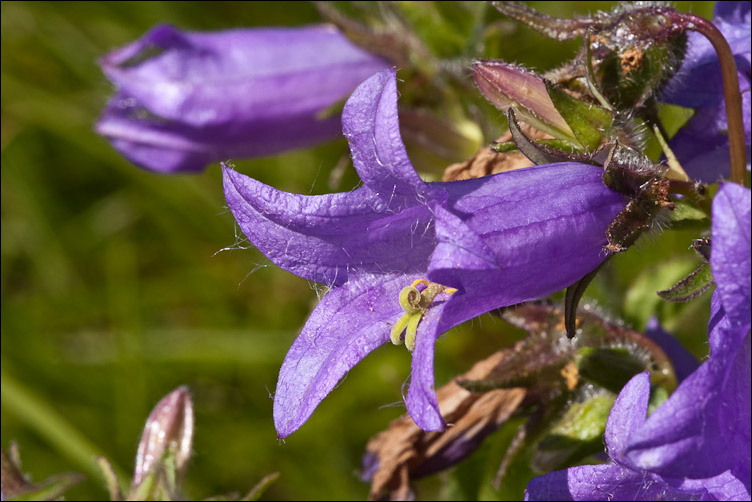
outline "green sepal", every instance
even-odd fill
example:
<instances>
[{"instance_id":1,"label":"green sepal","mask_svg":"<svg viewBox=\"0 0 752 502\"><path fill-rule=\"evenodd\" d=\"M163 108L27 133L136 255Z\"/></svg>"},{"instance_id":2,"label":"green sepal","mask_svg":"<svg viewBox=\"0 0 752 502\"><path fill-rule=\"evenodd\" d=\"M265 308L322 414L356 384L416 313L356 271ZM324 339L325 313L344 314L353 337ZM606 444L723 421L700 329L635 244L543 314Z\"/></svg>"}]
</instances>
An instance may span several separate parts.
<instances>
[{"instance_id":1,"label":"green sepal","mask_svg":"<svg viewBox=\"0 0 752 502\"><path fill-rule=\"evenodd\" d=\"M630 353L627 348L619 347L584 347L579 349L575 361L580 377L589 382L604 388L616 394L635 375L645 370L645 362Z\"/></svg>"},{"instance_id":2,"label":"green sepal","mask_svg":"<svg viewBox=\"0 0 752 502\"><path fill-rule=\"evenodd\" d=\"M587 288L600 270L610 258L610 256L599 265L592 271L587 274L581 279L567 288L565 295L564 316L565 314L565 327L568 339L574 338L577 330L576 323L577 310L580 302Z\"/></svg>"},{"instance_id":3,"label":"green sepal","mask_svg":"<svg viewBox=\"0 0 752 502\"><path fill-rule=\"evenodd\" d=\"M709 289L715 283L710 265L706 262L693 271L686 277L678 282L671 288L666 290L658 291L657 294L665 300L673 302L686 302L695 298Z\"/></svg>"},{"instance_id":4,"label":"green sepal","mask_svg":"<svg viewBox=\"0 0 752 502\"><path fill-rule=\"evenodd\" d=\"M532 461L535 468L545 472L562 469L588 456L603 451L603 437L607 419L615 399L614 395L602 394L593 397L585 401L571 405L564 415L542 439L538 444Z\"/></svg>"},{"instance_id":5,"label":"green sepal","mask_svg":"<svg viewBox=\"0 0 752 502\"><path fill-rule=\"evenodd\" d=\"M608 140L609 133L612 129L613 115L607 110L599 106L582 101L568 94L556 86L546 81L546 86L550 97L557 110L571 129L575 136L579 146L588 152L592 152Z\"/></svg>"},{"instance_id":6,"label":"green sepal","mask_svg":"<svg viewBox=\"0 0 752 502\"><path fill-rule=\"evenodd\" d=\"M560 150L565 153L567 152L575 154L583 153L575 147L570 141L555 139L543 139L541 140L531 140L534 144ZM506 153L519 151L514 141L510 141L506 142L496 143L490 146L491 150L497 153Z\"/></svg>"}]
</instances>

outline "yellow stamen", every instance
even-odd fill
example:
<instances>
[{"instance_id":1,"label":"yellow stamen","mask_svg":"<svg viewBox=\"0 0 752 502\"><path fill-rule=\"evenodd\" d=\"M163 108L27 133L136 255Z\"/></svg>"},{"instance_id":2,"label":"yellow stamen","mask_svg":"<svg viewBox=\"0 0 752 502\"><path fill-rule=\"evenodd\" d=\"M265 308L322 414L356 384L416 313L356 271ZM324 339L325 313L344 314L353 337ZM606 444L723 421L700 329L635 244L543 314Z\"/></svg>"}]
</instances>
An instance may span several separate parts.
<instances>
[{"instance_id":1,"label":"yellow stamen","mask_svg":"<svg viewBox=\"0 0 752 502\"><path fill-rule=\"evenodd\" d=\"M411 352L414 350L415 344L418 325L422 318L423 314L412 314L408 322L406 330L405 339L405 344L407 349Z\"/></svg>"},{"instance_id":2,"label":"yellow stamen","mask_svg":"<svg viewBox=\"0 0 752 502\"><path fill-rule=\"evenodd\" d=\"M410 285L401 290L399 296L399 303L405 312L392 327L390 333L390 339L393 344L398 345L403 343L402 332L405 331L404 343L411 353L415 346L418 325L436 297L441 293L454 294L458 289L448 287L422 279L417 279ZM423 291L418 290L416 286L420 284L427 286Z\"/></svg>"},{"instance_id":3,"label":"yellow stamen","mask_svg":"<svg viewBox=\"0 0 752 502\"><path fill-rule=\"evenodd\" d=\"M390 338L391 342L395 345L402 345L402 340L401 335L408 323L409 319L415 314L408 313L404 313L393 326L390 333Z\"/></svg>"}]
</instances>

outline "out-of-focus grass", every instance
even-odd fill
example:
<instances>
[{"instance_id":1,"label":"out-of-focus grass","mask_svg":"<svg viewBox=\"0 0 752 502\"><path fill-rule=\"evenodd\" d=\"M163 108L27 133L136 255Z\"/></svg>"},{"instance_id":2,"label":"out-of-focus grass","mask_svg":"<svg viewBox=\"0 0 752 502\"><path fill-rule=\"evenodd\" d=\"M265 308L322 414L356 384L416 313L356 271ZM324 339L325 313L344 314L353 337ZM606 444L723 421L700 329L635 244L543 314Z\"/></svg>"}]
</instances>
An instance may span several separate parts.
<instances>
[{"instance_id":1,"label":"out-of-focus grass","mask_svg":"<svg viewBox=\"0 0 752 502\"><path fill-rule=\"evenodd\" d=\"M197 413L195 447L186 489L192 498L246 490L271 471L282 475L264 497L283 499L364 499L368 489L356 476L365 441L403 411L402 405L382 407L398 401L409 372L409 355L404 349L382 348L356 368L301 429L284 442L277 441L271 418L271 395L283 357L317 298L310 283L271 266L257 251L245 250L224 203L218 166L194 176L159 176L131 166L91 129L112 88L96 65L96 58L142 35L153 24L168 22L183 28L209 30L265 25L298 25L318 21L314 8L306 3L87 3L2 2L2 108L2 275L2 446L18 441L25 468L36 480L67 469L88 473L90 481L68 493L70 498L99 498L105 494L92 467L94 452L106 454L122 472L130 472L140 429L151 407L167 392L184 383L192 389ZM278 188L301 193L325 191L328 174L347 149L343 140L322 147L266 159L236 162L240 169ZM441 382L512 339L498 336L504 324L488 315L439 341L436 381ZM573 54L578 45L552 43L525 29L513 26L491 53L544 69ZM553 8L559 16L608 6L611 2L560 2ZM350 189L357 180L350 172L338 189ZM630 274L619 269L621 281Z\"/></svg>"}]
</instances>

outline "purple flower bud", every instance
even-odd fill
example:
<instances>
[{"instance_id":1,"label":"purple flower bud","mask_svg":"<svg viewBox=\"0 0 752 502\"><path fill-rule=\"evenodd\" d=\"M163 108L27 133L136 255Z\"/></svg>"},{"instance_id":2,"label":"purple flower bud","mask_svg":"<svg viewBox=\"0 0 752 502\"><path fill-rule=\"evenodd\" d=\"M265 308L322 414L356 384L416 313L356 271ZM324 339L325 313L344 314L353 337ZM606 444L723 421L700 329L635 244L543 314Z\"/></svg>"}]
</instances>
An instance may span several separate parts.
<instances>
[{"instance_id":1,"label":"purple flower bud","mask_svg":"<svg viewBox=\"0 0 752 502\"><path fill-rule=\"evenodd\" d=\"M164 455L170 448L174 448L175 464L178 473L183 472L190 458L194 424L193 405L187 387L181 386L163 398L154 408L148 418L144 427L137 451L133 482L134 487L138 486L150 472L158 467Z\"/></svg>"},{"instance_id":2,"label":"purple flower bud","mask_svg":"<svg viewBox=\"0 0 752 502\"><path fill-rule=\"evenodd\" d=\"M158 172L199 171L208 163L232 157L257 157L313 145L336 137L341 129L338 114L324 118L321 113L344 98L365 78L389 66L387 62L356 47L333 27L323 25L297 28L241 29L210 33L181 31L168 25L159 25L140 39L105 56L101 62L103 71L118 89L96 126L97 132L108 138L121 153L138 165Z\"/></svg>"},{"instance_id":3,"label":"purple flower bud","mask_svg":"<svg viewBox=\"0 0 752 502\"><path fill-rule=\"evenodd\" d=\"M476 84L485 97L496 107L505 112L511 105L524 121L540 130L559 138L575 140L575 134L560 113L549 95L545 80L534 73L518 66L500 61L487 60L476 62L473 67Z\"/></svg>"}]
</instances>

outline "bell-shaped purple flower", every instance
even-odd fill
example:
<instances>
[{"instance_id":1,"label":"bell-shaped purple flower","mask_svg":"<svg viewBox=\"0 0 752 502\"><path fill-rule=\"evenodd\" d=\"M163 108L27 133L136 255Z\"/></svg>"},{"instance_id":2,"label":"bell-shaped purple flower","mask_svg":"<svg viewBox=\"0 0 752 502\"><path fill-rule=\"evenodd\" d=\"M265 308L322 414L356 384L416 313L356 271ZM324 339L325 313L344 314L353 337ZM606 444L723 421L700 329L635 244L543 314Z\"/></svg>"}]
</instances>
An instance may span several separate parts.
<instances>
[{"instance_id":1,"label":"bell-shaped purple flower","mask_svg":"<svg viewBox=\"0 0 752 502\"><path fill-rule=\"evenodd\" d=\"M95 127L97 132L107 138L120 152L137 165L159 172L197 171L212 162L228 158L258 157L307 146L335 138L340 132L340 118L335 112L324 118L321 113L344 98L361 82L375 73L389 67L389 63L357 47L333 27L325 25L291 28L240 29L211 33L181 31L167 24L152 29L140 39L103 57L101 64L104 72L118 89Z\"/></svg>"},{"instance_id":2,"label":"bell-shaped purple flower","mask_svg":"<svg viewBox=\"0 0 752 502\"><path fill-rule=\"evenodd\" d=\"M707 182L715 182L729 176L728 126L726 117L720 64L716 53L708 40L698 32L689 32L687 53L683 64L676 76L669 83L660 100L695 109L695 114L671 141L670 146L689 175L694 179ZM750 35L751 31L750 2L746 1L716 2L714 23L726 38L735 56L742 99L743 117L747 150L747 167L750 167L750 146L752 142L750 131L750 122L752 113L750 92L751 80L751 62Z\"/></svg>"},{"instance_id":3,"label":"bell-shaped purple flower","mask_svg":"<svg viewBox=\"0 0 752 502\"><path fill-rule=\"evenodd\" d=\"M750 241L750 190L731 183L722 186L713 203L711 266L718 289L713 296L709 328L710 358L684 380L671 397L646 419L650 387L648 373L635 376L620 393L610 414L605 435L610 461L607 465L581 466L535 478L528 486L527 500L750 500L750 435L751 413L750 278L751 274Z\"/></svg>"},{"instance_id":4,"label":"bell-shaped purple flower","mask_svg":"<svg viewBox=\"0 0 752 502\"><path fill-rule=\"evenodd\" d=\"M625 205L624 197L604 187L600 167L571 163L529 168L478 179L444 183L426 183L416 174L403 147L398 124L396 79L394 70L378 73L360 85L347 102L343 112L343 131L350 144L353 162L363 184L351 192L314 196L289 194L259 183L228 168L224 169L225 195L233 214L248 239L274 263L302 277L328 285L331 289L320 301L288 353L281 369L274 400L274 418L279 438L296 431L347 372L375 348L389 341L400 342L400 326L407 322L405 342L413 351L411 382L405 404L412 418L424 430L441 430L444 426L434 390L433 369L434 343L441 334L464 321L500 307L548 295L575 282L603 261L606 226ZM410 285L418 288L405 294Z\"/></svg>"}]
</instances>

